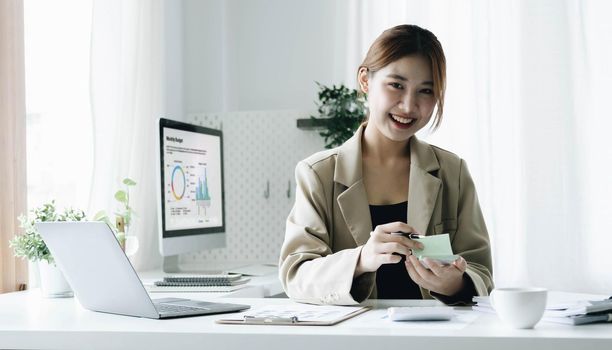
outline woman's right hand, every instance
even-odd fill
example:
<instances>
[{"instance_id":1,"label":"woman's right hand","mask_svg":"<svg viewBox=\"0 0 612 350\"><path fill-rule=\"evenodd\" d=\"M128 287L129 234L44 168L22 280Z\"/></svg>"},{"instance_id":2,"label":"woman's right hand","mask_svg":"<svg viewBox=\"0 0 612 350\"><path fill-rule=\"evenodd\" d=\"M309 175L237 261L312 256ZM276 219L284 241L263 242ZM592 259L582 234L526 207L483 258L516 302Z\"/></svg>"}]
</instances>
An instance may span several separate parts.
<instances>
[{"instance_id":1,"label":"woman's right hand","mask_svg":"<svg viewBox=\"0 0 612 350\"><path fill-rule=\"evenodd\" d=\"M355 277L367 272L374 272L383 264L391 264L400 262L402 258L399 254L407 256L411 255L411 249L422 249L423 245L419 242L412 240L407 237L408 233L415 233L420 234L414 228L402 222L393 222L378 226L370 233L370 237L362 249L355 271ZM406 235L392 234L397 232L406 234Z\"/></svg>"}]
</instances>

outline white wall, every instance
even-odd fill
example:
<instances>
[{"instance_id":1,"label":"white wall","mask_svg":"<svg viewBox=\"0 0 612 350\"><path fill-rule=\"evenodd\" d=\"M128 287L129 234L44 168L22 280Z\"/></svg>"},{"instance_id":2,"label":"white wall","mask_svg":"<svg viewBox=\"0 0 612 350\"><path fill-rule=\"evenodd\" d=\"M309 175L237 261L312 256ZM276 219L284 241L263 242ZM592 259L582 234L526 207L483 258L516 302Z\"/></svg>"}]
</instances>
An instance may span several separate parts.
<instances>
[{"instance_id":1,"label":"white wall","mask_svg":"<svg viewBox=\"0 0 612 350\"><path fill-rule=\"evenodd\" d=\"M210 262L219 263L228 262L232 265L244 265L256 262L277 263L284 237L286 219L295 201L295 190L294 169L298 161L324 148L323 140L317 133L296 129L295 119L307 117L300 111L271 111L212 113L205 113L186 119L190 123L198 124L206 127L219 128L223 122L224 171L225 189L226 247L221 249L212 249L185 254L180 261L189 264L198 262L205 270Z\"/></svg>"},{"instance_id":2,"label":"white wall","mask_svg":"<svg viewBox=\"0 0 612 350\"><path fill-rule=\"evenodd\" d=\"M184 112L183 107L183 13L180 1L168 0L164 2L164 36L163 40L165 53L164 58L164 100L165 117L173 119L183 119Z\"/></svg>"},{"instance_id":3,"label":"white wall","mask_svg":"<svg viewBox=\"0 0 612 350\"><path fill-rule=\"evenodd\" d=\"M303 2L280 0L209 0L205 1L185 0L167 2L166 21L167 109L169 115L181 119L190 113L288 109L297 110L314 110L317 93L316 81L326 84L338 83L344 72L341 68L345 47L334 47L334 38L345 30L345 16L342 9L343 1L312 0L306 6Z\"/></svg>"},{"instance_id":4,"label":"white wall","mask_svg":"<svg viewBox=\"0 0 612 350\"><path fill-rule=\"evenodd\" d=\"M227 70L226 54L227 48L227 35L225 15L227 3L222 0L209 0L205 1L191 0L183 0L183 31L184 37L183 58L182 62L184 66L183 77L184 96L182 102L186 113L197 111L224 111L226 96L225 92L228 82L226 82Z\"/></svg>"},{"instance_id":5,"label":"white wall","mask_svg":"<svg viewBox=\"0 0 612 350\"><path fill-rule=\"evenodd\" d=\"M295 198L294 166L299 160L324 148L323 140L316 132L297 129L295 119L308 117L308 111L315 111L318 89L315 81L325 84L337 84L346 70L335 69L344 62L344 47L335 47L336 36L341 34L347 22L336 20L336 10L343 2L316 0L308 3L277 0L167 0L165 15L166 66L165 79L166 117L224 130L224 139L227 247L182 255L181 262L258 262L276 262L284 234L285 221ZM269 182L270 198L262 196Z\"/></svg>"}]
</instances>

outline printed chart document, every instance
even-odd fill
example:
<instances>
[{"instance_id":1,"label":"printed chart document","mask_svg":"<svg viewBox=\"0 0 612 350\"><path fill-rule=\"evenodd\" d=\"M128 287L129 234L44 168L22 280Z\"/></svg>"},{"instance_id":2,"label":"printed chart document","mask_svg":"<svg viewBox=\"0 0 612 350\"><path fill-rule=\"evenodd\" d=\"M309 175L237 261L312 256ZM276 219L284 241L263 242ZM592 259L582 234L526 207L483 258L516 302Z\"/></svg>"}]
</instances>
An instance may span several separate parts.
<instances>
[{"instance_id":1,"label":"printed chart document","mask_svg":"<svg viewBox=\"0 0 612 350\"><path fill-rule=\"evenodd\" d=\"M238 314L229 319L220 319L215 322L225 324L248 324L271 325L333 325L360 314L369 310L371 307L357 306L339 306L317 305L294 303L289 303L285 304L261 306L245 312Z\"/></svg>"}]
</instances>

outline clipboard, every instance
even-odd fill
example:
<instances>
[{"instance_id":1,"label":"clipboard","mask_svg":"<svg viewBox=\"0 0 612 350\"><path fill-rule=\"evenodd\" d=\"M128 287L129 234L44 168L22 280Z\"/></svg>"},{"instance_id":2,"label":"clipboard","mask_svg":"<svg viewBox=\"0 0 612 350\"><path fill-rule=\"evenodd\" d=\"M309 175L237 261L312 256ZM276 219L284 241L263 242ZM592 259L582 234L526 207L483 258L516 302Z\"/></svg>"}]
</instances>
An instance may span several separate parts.
<instances>
[{"instance_id":1,"label":"clipboard","mask_svg":"<svg viewBox=\"0 0 612 350\"><path fill-rule=\"evenodd\" d=\"M222 324L255 325L279 325L302 326L331 326L363 313L371 309L371 306L339 306L315 305L292 303L293 304L270 305L264 306L238 314L235 318L225 319L218 319L215 323Z\"/></svg>"}]
</instances>

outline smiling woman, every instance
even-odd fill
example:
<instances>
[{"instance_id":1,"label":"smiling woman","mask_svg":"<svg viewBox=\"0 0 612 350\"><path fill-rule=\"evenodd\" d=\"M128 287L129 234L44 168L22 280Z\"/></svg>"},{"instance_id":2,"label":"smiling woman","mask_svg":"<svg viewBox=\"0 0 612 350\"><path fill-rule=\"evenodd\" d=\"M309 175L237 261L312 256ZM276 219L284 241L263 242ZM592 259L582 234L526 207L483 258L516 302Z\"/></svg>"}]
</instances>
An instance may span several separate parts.
<instances>
[{"instance_id":1,"label":"smiling woman","mask_svg":"<svg viewBox=\"0 0 612 350\"><path fill-rule=\"evenodd\" d=\"M612 9L612 2L590 0L534 1L517 6L517 1L505 0L482 3L445 0L431 2L382 0L374 2L353 2L352 13L358 13L342 42L354 43L354 48L347 60L351 67L359 65L355 60L383 29L402 22L419 23L434 31L444 45L447 62L447 88L444 101L444 124L432 135L424 128L417 135L423 140L457 152L469 162L490 233L496 286L536 285L554 290L607 294L612 288L612 281L609 277L612 261L608 258L612 237L601 225L601 218L612 212L612 188L603 174L612 173L612 149L608 132L612 127L608 103L612 82L612 70L605 69L612 60L612 45L606 45L612 25L608 15ZM346 82L354 79L353 71L344 74Z\"/></svg>"},{"instance_id":2,"label":"smiling woman","mask_svg":"<svg viewBox=\"0 0 612 350\"><path fill-rule=\"evenodd\" d=\"M416 139L415 133L428 124L437 106L435 126L439 126L442 115L445 86L445 58L439 41L431 32L414 25L400 25L387 30L375 40L358 71L358 80L361 91L368 96L369 108L368 119L347 142L337 148L315 154L299 163L296 168L296 202L289 216L280 259L280 274L287 295L299 301L324 304L355 304L367 298L404 299L436 298L448 304L469 303L474 295L487 295L492 288L491 257L488 235L471 177L464 161L454 154ZM412 249L423 249L422 244L396 232L432 235L449 233L453 251L460 258L447 265L427 260L427 269L412 255Z\"/></svg>"}]
</instances>

